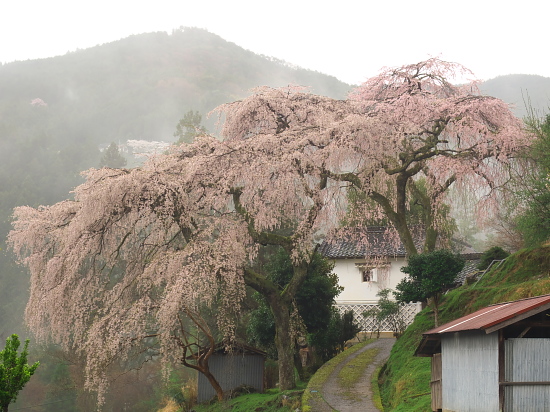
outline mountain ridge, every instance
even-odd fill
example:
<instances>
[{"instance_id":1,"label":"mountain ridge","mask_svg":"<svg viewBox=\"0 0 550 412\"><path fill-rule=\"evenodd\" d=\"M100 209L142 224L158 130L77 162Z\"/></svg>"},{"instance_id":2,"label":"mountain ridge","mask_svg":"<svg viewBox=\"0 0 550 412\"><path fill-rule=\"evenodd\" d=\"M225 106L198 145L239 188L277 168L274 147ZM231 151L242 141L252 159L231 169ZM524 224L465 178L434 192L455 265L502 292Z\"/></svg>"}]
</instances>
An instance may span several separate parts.
<instances>
[{"instance_id":1,"label":"mountain ridge","mask_svg":"<svg viewBox=\"0 0 550 412\"><path fill-rule=\"evenodd\" d=\"M102 122L106 127L99 127L98 134L105 137L102 141L125 139L159 139L163 136L170 138L178 121L186 111L193 109L205 114L219 105L245 97L251 88L263 85L277 87L292 84L310 86L315 93L343 99L351 86L339 81L335 77L292 66L282 61L255 54L202 29L187 28L171 33L157 32L134 35L109 43L51 58L8 63L0 66L0 116L7 97L21 105L39 97L50 106L63 106L63 110L80 122ZM78 113L72 113L68 106L77 108Z\"/></svg>"}]
</instances>

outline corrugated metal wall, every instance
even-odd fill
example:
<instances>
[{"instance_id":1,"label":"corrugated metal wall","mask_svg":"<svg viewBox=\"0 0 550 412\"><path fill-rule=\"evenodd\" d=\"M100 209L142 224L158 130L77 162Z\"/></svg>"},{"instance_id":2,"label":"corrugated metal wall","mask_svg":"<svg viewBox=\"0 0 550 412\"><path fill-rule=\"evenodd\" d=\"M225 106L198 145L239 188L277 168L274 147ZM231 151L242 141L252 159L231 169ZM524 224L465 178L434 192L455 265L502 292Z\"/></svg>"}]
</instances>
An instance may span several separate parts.
<instances>
[{"instance_id":1,"label":"corrugated metal wall","mask_svg":"<svg viewBox=\"0 0 550 412\"><path fill-rule=\"evenodd\" d=\"M465 332L442 336L442 392L443 410L466 412L499 412L498 357L498 334L493 333L488 335L483 332Z\"/></svg>"},{"instance_id":2,"label":"corrugated metal wall","mask_svg":"<svg viewBox=\"0 0 550 412\"><path fill-rule=\"evenodd\" d=\"M505 376L507 382L533 382L550 381L550 339L538 338L540 339L530 339L520 338L518 339L509 339L505 341ZM506 386L505 391L505 412L525 411L536 412L550 411L550 386L546 385L522 385L520 386Z\"/></svg>"},{"instance_id":3,"label":"corrugated metal wall","mask_svg":"<svg viewBox=\"0 0 550 412\"><path fill-rule=\"evenodd\" d=\"M236 353L232 355L213 354L209 360L209 368L220 384L224 391L231 390L242 385L251 386L261 393L263 389L264 363L264 357L260 355L242 354ZM212 399L216 394L213 388L204 375L199 373L198 382L198 402L201 402Z\"/></svg>"}]
</instances>

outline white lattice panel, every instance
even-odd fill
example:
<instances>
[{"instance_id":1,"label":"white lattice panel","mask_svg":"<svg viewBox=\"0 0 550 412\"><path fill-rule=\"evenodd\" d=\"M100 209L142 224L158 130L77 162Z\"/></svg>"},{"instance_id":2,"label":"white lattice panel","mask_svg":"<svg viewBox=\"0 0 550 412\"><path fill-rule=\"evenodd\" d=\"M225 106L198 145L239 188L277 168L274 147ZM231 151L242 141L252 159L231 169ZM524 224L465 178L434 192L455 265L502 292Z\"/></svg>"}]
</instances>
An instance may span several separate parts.
<instances>
[{"instance_id":1,"label":"white lattice panel","mask_svg":"<svg viewBox=\"0 0 550 412\"><path fill-rule=\"evenodd\" d=\"M372 316L368 317L363 316L363 313L374 308L378 308L378 305L374 303L370 304L339 304L335 306L341 315L349 310L353 311L354 319L360 326L362 332L370 332L378 330L376 319ZM411 303L409 304L402 304L400 313L403 321L406 326L410 325L414 319L415 315L419 312L421 307L419 303ZM394 332L387 321L383 321L379 330L381 332Z\"/></svg>"}]
</instances>

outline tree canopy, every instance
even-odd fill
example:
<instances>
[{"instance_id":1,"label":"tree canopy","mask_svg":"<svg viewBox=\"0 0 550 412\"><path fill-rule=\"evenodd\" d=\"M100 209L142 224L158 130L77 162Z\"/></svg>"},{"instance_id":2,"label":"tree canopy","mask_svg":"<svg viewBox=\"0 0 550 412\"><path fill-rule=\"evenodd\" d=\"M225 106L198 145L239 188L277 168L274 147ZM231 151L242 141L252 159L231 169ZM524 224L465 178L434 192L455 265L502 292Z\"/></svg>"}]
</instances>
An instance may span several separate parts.
<instances>
[{"instance_id":1,"label":"tree canopy","mask_svg":"<svg viewBox=\"0 0 550 412\"><path fill-rule=\"evenodd\" d=\"M176 132L174 133L174 137L177 138L177 144L186 143L191 143L195 138L201 134L205 134L206 130L201 124L202 119L202 115L198 111L194 111L190 110L184 116L178 123L176 127Z\"/></svg>"},{"instance_id":2,"label":"tree canopy","mask_svg":"<svg viewBox=\"0 0 550 412\"><path fill-rule=\"evenodd\" d=\"M363 193L373 207L356 209L370 217L386 216L396 239L401 239L409 255L417 254L412 228L406 218L411 193L423 195L427 215L425 251L434 249L440 223L439 206L450 186L478 191L483 212L489 211L499 187L506 179L506 163L529 138L503 101L475 93L475 84L457 87L451 84L452 76L464 72L463 66L434 59L384 71L358 88L347 101L314 95L301 87L257 88L249 98L220 106L217 111L225 117L221 140L204 134L190 144L173 147L170 152L150 159L142 168L130 170L104 169L87 171L87 181L75 190L75 199L36 209L28 207L16 208L14 228L9 238L14 250L31 269L31 294L26 312L27 323L40 339L55 338L62 346L78 348L87 358L88 387L106 387L103 368L115 359L131 357L153 328L166 361L177 361L175 334L183 308L217 302L219 329L231 339L246 284L266 298L275 319L280 389L294 387L292 339L293 303L306 278L318 237L336 228L347 211L347 192L351 187ZM292 276L283 288L254 268L261 247L281 247L292 259ZM413 190L420 176L426 180L426 192Z\"/></svg>"},{"instance_id":3,"label":"tree canopy","mask_svg":"<svg viewBox=\"0 0 550 412\"><path fill-rule=\"evenodd\" d=\"M402 267L401 271L409 275L396 286L397 291L395 294L398 301L406 303L416 301L427 301L432 303L434 308L436 326L438 326L438 307L441 294L452 286L459 272L463 269L465 262L463 258L459 255L454 254L450 251L445 249L440 249L432 252L409 256L408 262L407 266Z\"/></svg>"},{"instance_id":4,"label":"tree canopy","mask_svg":"<svg viewBox=\"0 0 550 412\"><path fill-rule=\"evenodd\" d=\"M15 402L20 391L30 379L39 365L39 361L35 363L30 367L27 362L29 340L26 340L22 351L19 355L18 351L20 344L18 336L15 334L7 338L5 348L0 353L0 406L3 412L7 412L10 403Z\"/></svg>"},{"instance_id":5,"label":"tree canopy","mask_svg":"<svg viewBox=\"0 0 550 412\"><path fill-rule=\"evenodd\" d=\"M520 189L517 193L521 200L523 206L515 220L519 230L522 234L526 246L532 247L542 244L550 239L550 114L546 114L543 118L537 118L533 116L527 119L528 126L534 133L536 138L528 153L529 164L528 171L521 176L521 184Z\"/></svg>"}]
</instances>

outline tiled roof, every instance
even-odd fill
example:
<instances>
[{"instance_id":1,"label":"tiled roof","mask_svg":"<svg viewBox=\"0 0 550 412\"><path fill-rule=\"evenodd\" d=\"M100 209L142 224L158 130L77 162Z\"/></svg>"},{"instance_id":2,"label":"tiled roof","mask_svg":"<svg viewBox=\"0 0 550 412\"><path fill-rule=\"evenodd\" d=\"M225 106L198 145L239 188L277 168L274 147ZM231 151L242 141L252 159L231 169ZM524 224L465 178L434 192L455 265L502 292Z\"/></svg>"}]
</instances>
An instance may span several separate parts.
<instances>
[{"instance_id":1,"label":"tiled roof","mask_svg":"<svg viewBox=\"0 0 550 412\"><path fill-rule=\"evenodd\" d=\"M369 227L351 228L345 228L341 229L329 239L325 239L321 244L319 248L319 253L330 259L362 259L370 257L406 257L406 252L404 246L398 238L390 236L386 227L374 226ZM477 267L483 254L479 253L462 253L461 256L466 260L464 268L457 276L455 280L455 284L459 285L463 284L467 276L478 271ZM417 249L421 249L421 242L418 238L416 243Z\"/></svg>"},{"instance_id":2,"label":"tiled roof","mask_svg":"<svg viewBox=\"0 0 550 412\"><path fill-rule=\"evenodd\" d=\"M462 285L467 277L472 274L480 271L477 268L481 260L481 253L472 253L468 254L460 254L466 260L465 265L461 272L460 271L455 280L455 284Z\"/></svg>"},{"instance_id":3,"label":"tiled roof","mask_svg":"<svg viewBox=\"0 0 550 412\"><path fill-rule=\"evenodd\" d=\"M342 258L354 258L361 259L367 257L373 257L390 256L394 257L406 255L405 248L400 240L393 240L388 234L387 228L383 227L361 227L359 228L350 228L342 229L329 240L324 240L320 246L319 251L323 256L333 259Z\"/></svg>"},{"instance_id":4,"label":"tiled roof","mask_svg":"<svg viewBox=\"0 0 550 412\"><path fill-rule=\"evenodd\" d=\"M319 253L328 258L333 259L344 259L348 258L361 259L368 257L381 257L385 256L398 257L402 257L406 256L405 247L396 235L392 235L385 226L370 226L369 227L349 228L342 228L328 239L323 240L319 248ZM461 253L461 255L466 261L465 267L459 275L461 284L467 275L475 271L481 255L480 253ZM422 234L415 239L415 245L419 251L422 247ZM459 280L457 277L457 284Z\"/></svg>"},{"instance_id":5,"label":"tiled roof","mask_svg":"<svg viewBox=\"0 0 550 412\"><path fill-rule=\"evenodd\" d=\"M436 347L433 342L438 341L443 334L473 330L481 330L490 333L550 308L550 295L545 295L509 302L492 305L428 331L423 334L423 338L416 352L417 355L422 356L428 355L432 349Z\"/></svg>"}]
</instances>

